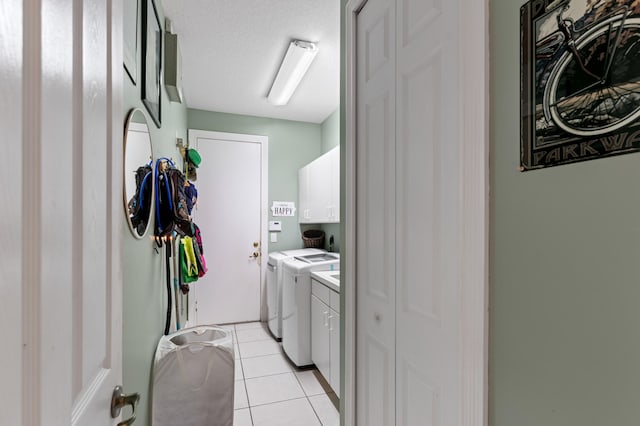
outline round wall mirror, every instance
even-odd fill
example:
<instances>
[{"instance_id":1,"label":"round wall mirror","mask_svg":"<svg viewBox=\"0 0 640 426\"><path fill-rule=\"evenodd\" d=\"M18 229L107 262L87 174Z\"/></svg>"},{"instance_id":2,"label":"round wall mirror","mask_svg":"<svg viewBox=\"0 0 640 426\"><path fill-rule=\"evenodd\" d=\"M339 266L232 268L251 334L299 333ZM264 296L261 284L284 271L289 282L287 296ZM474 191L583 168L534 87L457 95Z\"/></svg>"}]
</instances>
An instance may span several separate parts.
<instances>
[{"instance_id":1,"label":"round wall mirror","mask_svg":"<svg viewBox=\"0 0 640 426\"><path fill-rule=\"evenodd\" d=\"M137 238L142 238L149 227L152 216L154 189L153 167L151 139L146 117L142 110L134 109L129 114L125 123L124 140L124 204L127 220L132 233Z\"/></svg>"}]
</instances>

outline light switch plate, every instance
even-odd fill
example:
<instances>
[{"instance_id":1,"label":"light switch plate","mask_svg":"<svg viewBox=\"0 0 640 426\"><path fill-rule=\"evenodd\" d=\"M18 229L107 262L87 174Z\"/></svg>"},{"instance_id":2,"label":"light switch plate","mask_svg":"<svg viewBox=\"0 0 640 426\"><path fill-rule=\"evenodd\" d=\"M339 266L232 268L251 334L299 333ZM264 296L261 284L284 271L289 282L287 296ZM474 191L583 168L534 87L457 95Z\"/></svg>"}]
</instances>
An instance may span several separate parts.
<instances>
[{"instance_id":1,"label":"light switch plate","mask_svg":"<svg viewBox=\"0 0 640 426\"><path fill-rule=\"evenodd\" d=\"M271 232L270 235L270 240L272 243L276 243L278 239L278 234L275 232Z\"/></svg>"}]
</instances>

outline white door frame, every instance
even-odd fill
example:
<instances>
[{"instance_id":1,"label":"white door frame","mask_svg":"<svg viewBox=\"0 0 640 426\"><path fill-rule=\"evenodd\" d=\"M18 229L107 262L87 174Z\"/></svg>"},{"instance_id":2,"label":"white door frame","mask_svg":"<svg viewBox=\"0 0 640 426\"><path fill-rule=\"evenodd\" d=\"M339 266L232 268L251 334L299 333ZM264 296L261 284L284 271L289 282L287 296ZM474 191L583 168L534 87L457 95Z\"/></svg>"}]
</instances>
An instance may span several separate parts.
<instances>
[{"instance_id":1,"label":"white door frame","mask_svg":"<svg viewBox=\"0 0 640 426\"><path fill-rule=\"evenodd\" d=\"M462 426L484 426L488 424L488 269L489 243L489 162L489 48L488 1L461 0L459 17L460 39L460 72L458 80L461 94L459 117L463 151L461 161L462 226L460 230L462 251L461 272L462 311L461 324L461 374L462 404L460 416ZM345 177L345 245L342 256L344 287L344 352L342 393L342 425L356 426L356 278L355 273L356 223L356 29L357 16L368 0L348 0L345 11L346 29L346 83L345 112L346 116Z\"/></svg>"},{"instance_id":2,"label":"white door frame","mask_svg":"<svg viewBox=\"0 0 640 426\"><path fill-rule=\"evenodd\" d=\"M261 184L260 193L261 199L260 206L260 215L261 219L260 226L260 255L258 259L260 266L260 317L261 321L267 321L267 314L266 297L264 297L266 290L266 266L267 262L263 260L268 253L266 253L268 246L268 143L268 136L248 134L229 133L194 129L188 129L188 136L189 146L195 146L195 140L200 137L210 139L216 139L239 142L250 142L260 144L261 148Z\"/></svg>"}]
</instances>

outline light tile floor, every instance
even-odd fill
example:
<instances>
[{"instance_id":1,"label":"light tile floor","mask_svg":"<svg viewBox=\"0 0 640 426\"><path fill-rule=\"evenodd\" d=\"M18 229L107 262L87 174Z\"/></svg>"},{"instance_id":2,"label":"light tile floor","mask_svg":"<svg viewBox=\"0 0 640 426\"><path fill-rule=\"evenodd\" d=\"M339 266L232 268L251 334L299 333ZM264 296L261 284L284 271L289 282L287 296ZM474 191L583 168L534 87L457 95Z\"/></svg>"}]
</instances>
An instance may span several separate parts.
<instances>
[{"instance_id":1,"label":"light tile floor","mask_svg":"<svg viewBox=\"0 0 640 426\"><path fill-rule=\"evenodd\" d=\"M272 338L265 323L255 322L226 325L222 327L233 331L235 346L235 381L234 426L339 426L338 399L324 379L316 369L299 369L288 360L279 343Z\"/></svg>"}]
</instances>

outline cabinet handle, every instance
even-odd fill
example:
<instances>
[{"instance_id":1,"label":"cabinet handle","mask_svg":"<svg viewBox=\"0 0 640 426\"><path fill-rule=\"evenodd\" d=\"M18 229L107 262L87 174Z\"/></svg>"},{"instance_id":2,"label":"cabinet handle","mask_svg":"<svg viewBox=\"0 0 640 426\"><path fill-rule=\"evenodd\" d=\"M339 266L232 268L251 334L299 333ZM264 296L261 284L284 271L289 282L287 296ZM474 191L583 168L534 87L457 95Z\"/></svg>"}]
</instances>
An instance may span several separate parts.
<instances>
[{"instance_id":1,"label":"cabinet handle","mask_svg":"<svg viewBox=\"0 0 640 426\"><path fill-rule=\"evenodd\" d=\"M329 315L328 318L329 323L328 325L330 333L332 331L333 331L332 321L331 321L334 317L333 315Z\"/></svg>"},{"instance_id":2,"label":"cabinet handle","mask_svg":"<svg viewBox=\"0 0 640 426\"><path fill-rule=\"evenodd\" d=\"M328 320L328 316L329 312L328 311L324 311L323 313L324 317L324 325L325 327L329 327Z\"/></svg>"}]
</instances>

